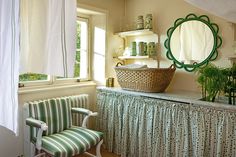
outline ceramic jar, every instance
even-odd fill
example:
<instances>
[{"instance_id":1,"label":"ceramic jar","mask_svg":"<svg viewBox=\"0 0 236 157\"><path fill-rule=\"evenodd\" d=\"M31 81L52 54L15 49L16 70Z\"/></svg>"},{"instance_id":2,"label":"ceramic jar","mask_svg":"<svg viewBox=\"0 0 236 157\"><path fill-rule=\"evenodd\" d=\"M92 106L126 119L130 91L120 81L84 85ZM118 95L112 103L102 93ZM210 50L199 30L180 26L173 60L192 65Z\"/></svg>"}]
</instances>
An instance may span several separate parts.
<instances>
[{"instance_id":1,"label":"ceramic jar","mask_svg":"<svg viewBox=\"0 0 236 157\"><path fill-rule=\"evenodd\" d=\"M137 55L136 48L136 42L132 42L131 45L131 56L136 56Z\"/></svg>"},{"instance_id":2,"label":"ceramic jar","mask_svg":"<svg viewBox=\"0 0 236 157\"><path fill-rule=\"evenodd\" d=\"M147 50L147 44L148 43L144 42L144 55L148 55Z\"/></svg>"},{"instance_id":3,"label":"ceramic jar","mask_svg":"<svg viewBox=\"0 0 236 157\"><path fill-rule=\"evenodd\" d=\"M144 42L139 42L138 45L138 51L137 55L140 56L144 56Z\"/></svg>"},{"instance_id":4,"label":"ceramic jar","mask_svg":"<svg viewBox=\"0 0 236 157\"><path fill-rule=\"evenodd\" d=\"M112 77L108 78L106 80L106 87L114 87L114 78Z\"/></svg>"},{"instance_id":5,"label":"ceramic jar","mask_svg":"<svg viewBox=\"0 0 236 157\"><path fill-rule=\"evenodd\" d=\"M147 46L147 51L148 55L152 56L156 55L156 43L154 42L149 42Z\"/></svg>"},{"instance_id":6,"label":"ceramic jar","mask_svg":"<svg viewBox=\"0 0 236 157\"><path fill-rule=\"evenodd\" d=\"M144 20L142 15L138 16L136 27L137 31L138 30L144 29Z\"/></svg>"},{"instance_id":7,"label":"ceramic jar","mask_svg":"<svg viewBox=\"0 0 236 157\"><path fill-rule=\"evenodd\" d=\"M145 18L145 29L152 29L152 14L147 14Z\"/></svg>"}]
</instances>

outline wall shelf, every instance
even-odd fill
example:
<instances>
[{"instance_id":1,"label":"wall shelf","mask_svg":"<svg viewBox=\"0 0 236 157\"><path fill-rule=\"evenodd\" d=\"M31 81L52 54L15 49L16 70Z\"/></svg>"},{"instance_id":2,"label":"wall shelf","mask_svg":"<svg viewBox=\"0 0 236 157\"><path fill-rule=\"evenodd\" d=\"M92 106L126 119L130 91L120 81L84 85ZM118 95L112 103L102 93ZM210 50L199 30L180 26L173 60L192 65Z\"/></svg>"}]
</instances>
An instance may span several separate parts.
<instances>
[{"instance_id":1,"label":"wall shelf","mask_svg":"<svg viewBox=\"0 0 236 157\"><path fill-rule=\"evenodd\" d=\"M139 42L143 42L147 43L152 42L158 43L158 35L151 29L144 29L140 30L133 30L131 31L117 32L113 34L117 35L123 39L124 43L124 48L130 47L131 44L134 40L137 43L136 52L139 52L139 48L138 44ZM127 52L126 55L117 57L113 57L119 59L121 62L122 60L124 64L126 60L130 60L145 59L154 59L153 54L144 56L127 56L130 55L130 52Z\"/></svg>"},{"instance_id":2,"label":"wall shelf","mask_svg":"<svg viewBox=\"0 0 236 157\"><path fill-rule=\"evenodd\" d=\"M150 29L144 29L142 30L135 30L131 31L119 32L115 33L115 35L119 35L121 37L136 36L148 35L157 34L155 33Z\"/></svg>"}]
</instances>

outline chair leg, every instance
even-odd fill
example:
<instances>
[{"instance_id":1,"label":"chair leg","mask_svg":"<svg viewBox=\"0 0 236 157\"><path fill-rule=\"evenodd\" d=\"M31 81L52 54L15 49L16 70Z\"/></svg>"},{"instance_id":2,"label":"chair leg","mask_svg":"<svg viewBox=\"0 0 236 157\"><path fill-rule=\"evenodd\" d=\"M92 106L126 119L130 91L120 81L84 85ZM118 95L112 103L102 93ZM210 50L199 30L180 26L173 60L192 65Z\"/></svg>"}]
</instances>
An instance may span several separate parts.
<instances>
[{"instance_id":1,"label":"chair leg","mask_svg":"<svg viewBox=\"0 0 236 157\"><path fill-rule=\"evenodd\" d=\"M100 149L103 142L103 139L97 144L96 149L96 157L102 157L101 154Z\"/></svg>"}]
</instances>

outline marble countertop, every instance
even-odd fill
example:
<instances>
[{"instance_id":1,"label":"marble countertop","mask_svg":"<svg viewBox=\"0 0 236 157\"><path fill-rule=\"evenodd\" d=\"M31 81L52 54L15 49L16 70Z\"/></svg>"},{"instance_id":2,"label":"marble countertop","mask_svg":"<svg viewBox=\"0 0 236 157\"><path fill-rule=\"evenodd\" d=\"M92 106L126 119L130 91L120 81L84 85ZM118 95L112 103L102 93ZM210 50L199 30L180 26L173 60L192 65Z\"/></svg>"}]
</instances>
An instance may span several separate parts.
<instances>
[{"instance_id":1,"label":"marble countertop","mask_svg":"<svg viewBox=\"0 0 236 157\"><path fill-rule=\"evenodd\" d=\"M212 107L224 110L226 109L229 110L236 112L236 105L230 105L226 103L218 102L209 102L198 100L201 98L201 94L199 93L188 91L179 91L160 93L151 93L139 92L124 90L118 87L107 87L101 86L96 88L99 90L112 91L113 91L121 93L129 94L138 96L142 96L160 99L178 102L189 103L195 105L199 105L205 107ZM225 101L227 101L226 99Z\"/></svg>"}]
</instances>

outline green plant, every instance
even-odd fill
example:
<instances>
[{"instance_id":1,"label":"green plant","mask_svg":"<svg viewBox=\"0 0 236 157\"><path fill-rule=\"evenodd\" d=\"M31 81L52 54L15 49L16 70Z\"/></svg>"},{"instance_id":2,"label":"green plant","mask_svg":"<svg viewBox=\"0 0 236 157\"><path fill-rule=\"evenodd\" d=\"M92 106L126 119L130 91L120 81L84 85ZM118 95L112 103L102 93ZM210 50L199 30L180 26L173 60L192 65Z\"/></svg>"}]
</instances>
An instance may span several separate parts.
<instances>
[{"instance_id":1,"label":"green plant","mask_svg":"<svg viewBox=\"0 0 236 157\"><path fill-rule=\"evenodd\" d=\"M202 96L203 100L208 101L214 102L217 95L222 91L224 91L228 78L226 74L224 73L226 73L225 69L222 69L212 64L208 64L207 66L200 68L197 70L198 76L197 81L202 87Z\"/></svg>"},{"instance_id":2,"label":"green plant","mask_svg":"<svg viewBox=\"0 0 236 157\"><path fill-rule=\"evenodd\" d=\"M224 72L228 79L225 86L224 90L225 94L228 98L228 103L231 104L232 104L232 100L233 100L233 104L235 104L235 100L236 84L236 64L232 64L234 65L230 68L225 69Z\"/></svg>"}]
</instances>

